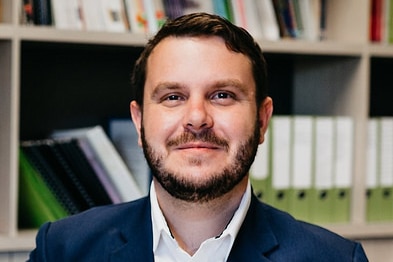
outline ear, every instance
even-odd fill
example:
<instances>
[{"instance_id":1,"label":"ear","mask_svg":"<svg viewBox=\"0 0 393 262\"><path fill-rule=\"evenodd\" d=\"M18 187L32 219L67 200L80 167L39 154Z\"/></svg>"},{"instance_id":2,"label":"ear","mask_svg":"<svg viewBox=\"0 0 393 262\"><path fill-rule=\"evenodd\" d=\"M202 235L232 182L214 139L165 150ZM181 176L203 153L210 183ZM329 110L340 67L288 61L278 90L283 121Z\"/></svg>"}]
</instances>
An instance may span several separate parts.
<instances>
[{"instance_id":1,"label":"ear","mask_svg":"<svg viewBox=\"0 0 393 262\"><path fill-rule=\"evenodd\" d=\"M271 98L270 97L266 97L262 103L259 108L259 117L260 133L260 137L259 142L261 145L264 141L264 137L266 132L267 131L269 122L272 116L273 110L273 102Z\"/></svg>"},{"instance_id":2,"label":"ear","mask_svg":"<svg viewBox=\"0 0 393 262\"><path fill-rule=\"evenodd\" d=\"M141 148L142 146L141 132L142 120L142 114L141 109L139 105L136 101L132 101L130 104L130 109L131 117L135 127L138 134L138 144Z\"/></svg>"}]
</instances>

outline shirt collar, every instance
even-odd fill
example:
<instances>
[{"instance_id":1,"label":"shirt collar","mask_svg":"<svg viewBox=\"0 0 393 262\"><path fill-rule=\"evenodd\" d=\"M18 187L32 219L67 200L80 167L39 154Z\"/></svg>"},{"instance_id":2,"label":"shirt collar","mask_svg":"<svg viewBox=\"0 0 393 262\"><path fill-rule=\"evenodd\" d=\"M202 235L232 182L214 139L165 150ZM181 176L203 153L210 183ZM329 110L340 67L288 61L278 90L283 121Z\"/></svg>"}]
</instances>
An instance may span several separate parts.
<instances>
[{"instance_id":1,"label":"shirt collar","mask_svg":"<svg viewBox=\"0 0 393 262\"><path fill-rule=\"evenodd\" d=\"M171 236L171 233L167 224L164 216L159 206L155 189L153 180L150 187L151 217L152 215L153 241L153 252L155 253L159 245L161 244L160 241L162 234L166 234L167 236ZM231 240L227 254L228 256L231 249L234 241L237 235L244 220L250 205L251 199L251 188L250 181L249 181L245 192L242 197L241 201L238 208L234 214L230 222L226 228L218 238L223 238L229 236Z\"/></svg>"}]
</instances>

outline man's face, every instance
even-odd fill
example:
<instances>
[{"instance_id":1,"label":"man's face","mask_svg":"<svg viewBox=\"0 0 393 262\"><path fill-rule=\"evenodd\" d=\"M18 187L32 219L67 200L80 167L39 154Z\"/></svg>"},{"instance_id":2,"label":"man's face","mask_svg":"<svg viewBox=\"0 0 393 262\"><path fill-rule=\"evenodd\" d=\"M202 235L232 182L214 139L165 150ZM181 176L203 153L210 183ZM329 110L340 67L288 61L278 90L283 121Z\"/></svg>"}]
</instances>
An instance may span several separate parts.
<instances>
[{"instance_id":1,"label":"man's face","mask_svg":"<svg viewBox=\"0 0 393 262\"><path fill-rule=\"evenodd\" d=\"M131 112L139 133L139 142L143 147L147 159L158 182L173 196L188 201L207 201L227 193L246 176L255 155L258 144L263 141L263 134L268 120L258 118L258 109L255 102L255 84L252 73L250 60L242 54L228 50L223 40L217 37L170 37L165 39L155 47L148 60L145 87L143 113L134 101L131 105ZM262 112L263 118L268 114Z\"/></svg>"}]
</instances>

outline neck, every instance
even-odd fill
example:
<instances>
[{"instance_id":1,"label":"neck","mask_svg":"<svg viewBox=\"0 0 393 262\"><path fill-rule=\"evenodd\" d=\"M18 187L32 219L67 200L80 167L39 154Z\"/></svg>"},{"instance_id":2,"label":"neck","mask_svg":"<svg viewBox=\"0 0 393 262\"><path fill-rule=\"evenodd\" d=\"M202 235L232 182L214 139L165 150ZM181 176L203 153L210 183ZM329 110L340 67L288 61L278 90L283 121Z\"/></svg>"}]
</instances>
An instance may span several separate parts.
<instances>
[{"instance_id":1,"label":"neck","mask_svg":"<svg viewBox=\"0 0 393 262\"><path fill-rule=\"evenodd\" d=\"M246 176L234 189L221 197L208 202L198 203L191 203L173 197L155 180L155 188L157 195L158 202L173 236L176 240L181 248L191 255L195 253L203 241L210 238L215 237L221 234L229 223L237 209L240 203L247 186L248 180Z\"/></svg>"}]
</instances>

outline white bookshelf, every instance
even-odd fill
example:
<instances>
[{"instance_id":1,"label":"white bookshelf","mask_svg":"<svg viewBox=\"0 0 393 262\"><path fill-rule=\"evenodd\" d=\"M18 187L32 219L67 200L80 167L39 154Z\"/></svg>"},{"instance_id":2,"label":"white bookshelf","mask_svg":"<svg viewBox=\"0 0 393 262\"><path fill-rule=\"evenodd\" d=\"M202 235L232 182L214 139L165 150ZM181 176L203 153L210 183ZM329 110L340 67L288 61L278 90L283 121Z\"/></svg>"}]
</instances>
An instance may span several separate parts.
<instances>
[{"instance_id":1,"label":"white bookshelf","mask_svg":"<svg viewBox=\"0 0 393 262\"><path fill-rule=\"evenodd\" d=\"M282 57L292 63L292 79L291 87L298 93L293 98L293 113L351 116L355 121L355 147L352 195L351 222L343 225L326 225L329 229L351 238L361 240L369 254L373 255L372 261L378 261L388 254L392 254L393 236L393 223L367 223L365 215L366 198L365 198L366 126L369 115L369 104L372 58L384 58L393 59L393 46L369 43L368 39L369 25L369 0L329 0L327 8L327 27L326 40L319 42L310 42L297 40L259 41L268 58L278 65ZM26 68L22 69L22 61L32 53L25 50L43 49L49 44L52 50L58 48L61 52L65 46L72 45L76 49L87 46L98 46L123 47L136 51L130 53L130 57L137 54L146 43L149 35L125 33L95 32L60 30L50 27L43 27L20 25L19 20L20 1L8 0L1 0L3 13L0 24L0 182L0 253L10 253L31 250L34 246L34 238L36 231L22 231L17 228L18 162L18 145L24 122L20 119L21 111L21 96L26 80ZM334 101L324 101L317 91L315 94L319 100L306 101L301 94L316 87L321 91L330 88ZM86 75L85 82L94 76ZM63 68L54 61L53 66ZM73 74L71 70L64 74ZM41 86L36 86L38 93Z\"/></svg>"}]
</instances>

